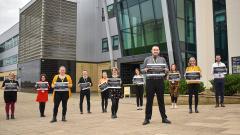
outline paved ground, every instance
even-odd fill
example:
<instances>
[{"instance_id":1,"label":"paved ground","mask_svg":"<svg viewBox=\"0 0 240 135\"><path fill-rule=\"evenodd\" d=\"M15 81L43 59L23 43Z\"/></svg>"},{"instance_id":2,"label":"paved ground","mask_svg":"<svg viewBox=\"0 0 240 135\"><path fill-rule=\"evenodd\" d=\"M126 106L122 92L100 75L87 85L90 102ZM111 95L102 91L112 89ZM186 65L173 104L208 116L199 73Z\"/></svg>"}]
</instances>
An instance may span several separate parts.
<instances>
[{"instance_id":1,"label":"paved ground","mask_svg":"<svg viewBox=\"0 0 240 135\"><path fill-rule=\"evenodd\" d=\"M67 122L59 122L52 124L48 122L51 120L53 103L50 100L47 104L46 112L47 118L39 118L38 105L34 100L36 95L28 93L19 93L18 98L18 102L16 106L16 120L5 120L4 105L2 98L3 93L1 91L0 96L0 135L73 135L125 135L232 135L230 134L240 135L240 105L226 105L226 108L219 108L215 109L213 105L200 105L199 108L200 114L188 114L188 106L181 106L177 109L169 109L170 106L166 106L168 118L172 121L171 125L162 124L160 116L157 107L154 107L153 117L150 125L144 126L142 124L144 116L144 111L137 111L135 105L135 98L127 99L122 99L119 108L118 117L120 118L114 120L110 118L110 108L108 113L101 113L100 102L100 98L98 95L92 96L92 114L86 114L81 115L79 112L78 103L78 94L75 94L69 101L68 105ZM60 120L61 116L59 114L58 119Z\"/></svg>"}]
</instances>

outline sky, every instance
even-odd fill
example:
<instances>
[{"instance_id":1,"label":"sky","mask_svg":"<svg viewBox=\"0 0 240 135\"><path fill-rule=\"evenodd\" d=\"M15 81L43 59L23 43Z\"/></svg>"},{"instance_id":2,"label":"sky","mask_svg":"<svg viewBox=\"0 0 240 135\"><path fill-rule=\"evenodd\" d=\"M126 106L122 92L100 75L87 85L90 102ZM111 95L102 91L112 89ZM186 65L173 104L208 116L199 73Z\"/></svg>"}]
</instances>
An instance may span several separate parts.
<instances>
[{"instance_id":1,"label":"sky","mask_svg":"<svg viewBox=\"0 0 240 135\"><path fill-rule=\"evenodd\" d=\"M19 22L19 9L23 7L31 0L0 0L0 34L1 34L10 28L15 24L18 22Z\"/></svg>"}]
</instances>

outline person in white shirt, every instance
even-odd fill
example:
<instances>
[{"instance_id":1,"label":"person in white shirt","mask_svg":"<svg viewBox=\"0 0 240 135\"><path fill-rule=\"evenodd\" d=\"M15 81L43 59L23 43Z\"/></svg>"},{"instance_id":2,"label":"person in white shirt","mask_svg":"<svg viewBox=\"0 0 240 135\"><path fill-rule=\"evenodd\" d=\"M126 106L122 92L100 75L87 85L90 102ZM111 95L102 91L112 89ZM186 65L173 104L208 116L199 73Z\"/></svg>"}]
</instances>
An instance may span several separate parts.
<instances>
[{"instance_id":1,"label":"person in white shirt","mask_svg":"<svg viewBox=\"0 0 240 135\"><path fill-rule=\"evenodd\" d=\"M221 62L221 57L220 55L216 55L216 61L212 66L212 73L214 77L214 85L216 101L216 106L214 107L219 107L220 104L222 106L220 107L225 107L224 102L224 83L225 83L224 79L226 72L227 74L227 69L225 64ZM220 97L220 103L219 100L219 95Z\"/></svg>"}]
</instances>

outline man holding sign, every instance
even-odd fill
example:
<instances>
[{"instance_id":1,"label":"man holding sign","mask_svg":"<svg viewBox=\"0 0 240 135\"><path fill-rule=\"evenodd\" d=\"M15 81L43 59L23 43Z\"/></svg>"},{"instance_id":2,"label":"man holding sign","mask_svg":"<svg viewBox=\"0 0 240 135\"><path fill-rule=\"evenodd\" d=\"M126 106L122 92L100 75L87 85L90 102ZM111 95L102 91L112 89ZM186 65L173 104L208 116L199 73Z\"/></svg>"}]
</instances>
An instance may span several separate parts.
<instances>
[{"instance_id":1,"label":"man holding sign","mask_svg":"<svg viewBox=\"0 0 240 135\"><path fill-rule=\"evenodd\" d=\"M84 96L86 96L87 100L87 110L89 114L91 113L90 110L90 87L92 86L92 82L90 77L88 77L88 72L85 70L83 70L82 75L83 76L79 79L78 84L80 87L80 103L79 105L80 109L80 113L83 114L83 104Z\"/></svg>"},{"instance_id":2,"label":"man holding sign","mask_svg":"<svg viewBox=\"0 0 240 135\"><path fill-rule=\"evenodd\" d=\"M167 64L165 59L164 58L159 56L160 52L160 50L158 46L153 46L151 52L152 50L152 56L145 58L144 63L144 71L146 74L146 88L147 98L145 115L145 119L143 123L143 125L145 125L149 124L152 116L152 111L153 99L156 92L158 104L159 106L159 110L161 114L162 119L162 123L166 123L170 124L171 123L167 118L166 114L165 113L164 92L164 81L165 73L168 72Z\"/></svg>"},{"instance_id":3,"label":"man holding sign","mask_svg":"<svg viewBox=\"0 0 240 135\"><path fill-rule=\"evenodd\" d=\"M227 75L227 69L225 64L221 62L221 57L220 55L216 55L216 61L212 66L212 73L214 77L214 85L216 101L216 106L214 107L219 107L219 104L221 104L221 107L225 107L224 102L224 78L226 73ZM220 103L219 100L219 95L220 97Z\"/></svg>"}]
</instances>

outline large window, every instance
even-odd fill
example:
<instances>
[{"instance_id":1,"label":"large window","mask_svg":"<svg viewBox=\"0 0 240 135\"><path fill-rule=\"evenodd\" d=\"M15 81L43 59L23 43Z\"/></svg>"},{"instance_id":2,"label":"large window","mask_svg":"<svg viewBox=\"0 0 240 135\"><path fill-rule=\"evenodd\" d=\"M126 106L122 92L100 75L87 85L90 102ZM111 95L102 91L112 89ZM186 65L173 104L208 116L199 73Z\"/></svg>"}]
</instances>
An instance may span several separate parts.
<instances>
[{"instance_id":1,"label":"large window","mask_svg":"<svg viewBox=\"0 0 240 135\"><path fill-rule=\"evenodd\" d=\"M215 54L217 54L221 55L223 63L224 62L227 66L228 64L228 41L227 28L226 11L226 5L225 0L213 0L213 9L214 31L215 49Z\"/></svg>"},{"instance_id":2,"label":"large window","mask_svg":"<svg viewBox=\"0 0 240 135\"><path fill-rule=\"evenodd\" d=\"M0 53L1 53L18 45L19 43L19 36L17 35L12 38L4 42L0 45Z\"/></svg>"},{"instance_id":3,"label":"large window","mask_svg":"<svg viewBox=\"0 0 240 135\"><path fill-rule=\"evenodd\" d=\"M2 67L10 65L17 64L17 62L18 56L16 55L14 55L7 58L3 58L5 59L0 60L0 67Z\"/></svg>"},{"instance_id":4,"label":"large window","mask_svg":"<svg viewBox=\"0 0 240 135\"><path fill-rule=\"evenodd\" d=\"M118 50L119 46L119 37L120 36L116 35L111 37L112 39L112 49L114 50ZM108 40L109 39L106 38L102 39L102 52L108 52L109 51L108 44Z\"/></svg>"},{"instance_id":5,"label":"large window","mask_svg":"<svg viewBox=\"0 0 240 135\"><path fill-rule=\"evenodd\" d=\"M121 1L117 3L117 9L118 19L120 27L120 34L122 38L123 54L124 56L135 55L146 53L149 53L150 49L153 45L158 45L162 49L161 52L165 53L167 52L166 48L166 44L164 24L162 12L161 1L159 0L121 0Z\"/></svg>"}]
</instances>

